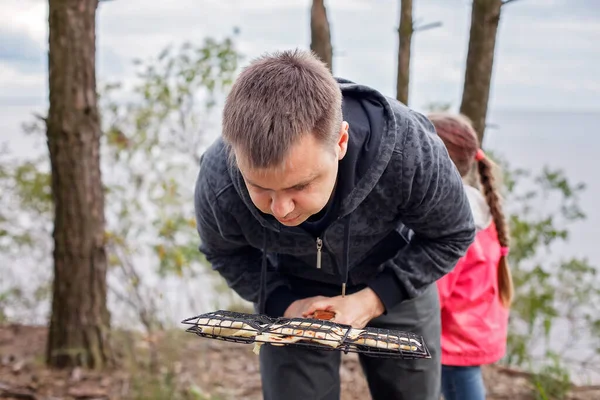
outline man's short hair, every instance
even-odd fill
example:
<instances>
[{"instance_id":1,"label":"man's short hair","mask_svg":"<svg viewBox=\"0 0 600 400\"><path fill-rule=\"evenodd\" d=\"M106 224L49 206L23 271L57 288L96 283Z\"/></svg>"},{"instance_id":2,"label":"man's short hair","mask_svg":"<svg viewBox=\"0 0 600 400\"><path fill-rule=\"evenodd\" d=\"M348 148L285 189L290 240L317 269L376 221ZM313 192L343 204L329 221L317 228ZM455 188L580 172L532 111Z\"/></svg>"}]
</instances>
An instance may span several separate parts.
<instances>
[{"instance_id":1,"label":"man's short hair","mask_svg":"<svg viewBox=\"0 0 600 400\"><path fill-rule=\"evenodd\" d=\"M342 120L342 94L337 82L326 66L313 52L295 49L277 52L263 55L254 60L240 73L226 99L223 114L222 136L229 146L242 154L246 163L252 168L264 168L280 166L290 149L303 135L312 134L322 143L336 143Z\"/></svg>"}]
</instances>

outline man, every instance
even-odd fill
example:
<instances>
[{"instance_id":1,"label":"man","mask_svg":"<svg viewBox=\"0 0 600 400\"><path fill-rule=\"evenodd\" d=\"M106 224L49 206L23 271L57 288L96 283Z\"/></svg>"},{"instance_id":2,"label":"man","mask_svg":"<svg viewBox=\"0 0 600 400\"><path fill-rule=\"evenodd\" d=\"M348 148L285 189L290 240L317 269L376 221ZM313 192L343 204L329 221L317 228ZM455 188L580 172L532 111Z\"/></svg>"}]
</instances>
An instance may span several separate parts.
<instances>
[{"instance_id":1,"label":"man","mask_svg":"<svg viewBox=\"0 0 600 400\"><path fill-rule=\"evenodd\" d=\"M422 115L368 87L334 77L312 53L298 50L279 52L256 59L241 72L227 98L223 113L222 136L204 153L196 187L196 216L202 251L210 263L242 298L255 303L259 312L272 316L305 317L318 309L334 310L336 322L361 328L366 325L406 330L423 336L433 359L405 360L360 357L373 399L440 399L440 313L435 281L450 271L473 240L475 228L460 177L430 122ZM314 351L301 348L265 346L259 353L264 399L340 399L340 352Z\"/></svg>"}]
</instances>

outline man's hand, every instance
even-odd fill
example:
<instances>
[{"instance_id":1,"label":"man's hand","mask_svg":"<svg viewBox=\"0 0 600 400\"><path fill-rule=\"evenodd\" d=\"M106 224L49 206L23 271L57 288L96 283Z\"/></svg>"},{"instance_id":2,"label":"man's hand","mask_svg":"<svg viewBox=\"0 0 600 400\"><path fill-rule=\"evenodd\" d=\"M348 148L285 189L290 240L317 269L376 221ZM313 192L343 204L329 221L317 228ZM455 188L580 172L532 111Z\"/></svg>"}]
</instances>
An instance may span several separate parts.
<instances>
[{"instance_id":1,"label":"man's hand","mask_svg":"<svg viewBox=\"0 0 600 400\"><path fill-rule=\"evenodd\" d=\"M286 310L283 317L288 318L299 318L304 317L305 312L313 303L325 300L327 299L327 297L321 296L314 296L316 297L311 297L294 301Z\"/></svg>"},{"instance_id":2,"label":"man's hand","mask_svg":"<svg viewBox=\"0 0 600 400\"><path fill-rule=\"evenodd\" d=\"M366 288L358 292L344 297L339 296L328 298L326 297L305 299L310 301L308 307L303 311L302 316L308 317L317 310L327 310L335 312L334 322L342 324L350 325L355 328L362 329L373 319L384 313L384 305L372 289Z\"/></svg>"}]
</instances>

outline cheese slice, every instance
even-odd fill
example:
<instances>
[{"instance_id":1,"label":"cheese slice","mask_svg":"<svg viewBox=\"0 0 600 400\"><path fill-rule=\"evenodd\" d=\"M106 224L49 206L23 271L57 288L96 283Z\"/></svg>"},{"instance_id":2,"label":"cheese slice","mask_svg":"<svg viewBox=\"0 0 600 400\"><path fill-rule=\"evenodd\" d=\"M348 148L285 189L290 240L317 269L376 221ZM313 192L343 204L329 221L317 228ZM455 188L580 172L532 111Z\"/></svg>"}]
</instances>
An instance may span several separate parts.
<instances>
[{"instance_id":1,"label":"cheese slice","mask_svg":"<svg viewBox=\"0 0 600 400\"><path fill-rule=\"evenodd\" d=\"M255 328L241 321L221 320L218 315L214 317L204 318L199 319L196 324L202 333L218 336L227 337L235 337L248 338L255 337L258 333Z\"/></svg>"},{"instance_id":2,"label":"cheese slice","mask_svg":"<svg viewBox=\"0 0 600 400\"><path fill-rule=\"evenodd\" d=\"M354 332L351 338L353 344L377 348L393 350L413 351L417 351L419 345L421 346L420 342L414 339L410 339L393 335L386 335L384 334L365 331L361 332Z\"/></svg>"}]
</instances>

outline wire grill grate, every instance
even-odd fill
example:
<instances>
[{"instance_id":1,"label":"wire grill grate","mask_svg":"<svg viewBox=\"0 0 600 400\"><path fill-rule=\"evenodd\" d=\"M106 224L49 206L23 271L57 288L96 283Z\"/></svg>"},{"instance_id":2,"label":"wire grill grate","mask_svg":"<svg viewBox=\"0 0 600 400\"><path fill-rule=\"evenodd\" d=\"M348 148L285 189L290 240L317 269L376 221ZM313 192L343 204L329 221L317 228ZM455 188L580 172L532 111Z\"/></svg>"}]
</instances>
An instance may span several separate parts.
<instances>
[{"instance_id":1,"label":"wire grill grate","mask_svg":"<svg viewBox=\"0 0 600 400\"><path fill-rule=\"evenodd\" d=\"M263 315L242 313L220 310L185 319L181 322L189 326L186 331L202 337L247 344L255 343L279 346L301 346L321 350L332 350L359 353L375 357L414 359L419 358L431 358L430 353L421 336L402 331L370 327L363 329L356 329L327 320L308 318L271 318Z\"/></svg>"}]
</instances>

